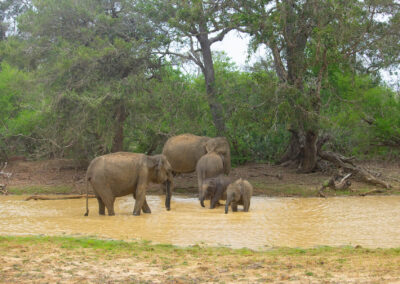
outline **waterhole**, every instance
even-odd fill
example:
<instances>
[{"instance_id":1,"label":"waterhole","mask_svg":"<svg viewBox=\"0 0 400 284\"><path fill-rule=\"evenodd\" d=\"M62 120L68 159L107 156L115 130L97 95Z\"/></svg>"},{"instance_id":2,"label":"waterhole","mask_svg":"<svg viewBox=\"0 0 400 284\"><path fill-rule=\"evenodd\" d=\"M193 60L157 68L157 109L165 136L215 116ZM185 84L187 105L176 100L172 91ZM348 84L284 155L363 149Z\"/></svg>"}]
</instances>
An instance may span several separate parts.
<instances>
[{"instance_id":1,"label":"waterhole","mask_svg":"<svg viewBox=\"0 0 400 284\"><path fill-rule=\"evenodd\" d=\"M224 214L224 205L214 209L202 208L197 199L174 196L171 205L171 212L164 209L164 196L146 196L153 214L143 214L138 217L132 215L134 200L129 196L117 199L115 206L116 216L99 216L97 202L94 198L89 200L90 215L84 218L85 206L85 199L63 200L23 201L27 196L1 196L0 201L0 235L79 235L126 240L148 240L157 243L167 243L182 246L199 244L228 246L235 248L246 247L256 249L279 246L308 248L323 245L335 246L350 245L360 245L364 247L375 248L400 247L400 196L381 196L334 198L276 198L252 197L250 212L239 212Z\"/></svg>"}]
</instances>

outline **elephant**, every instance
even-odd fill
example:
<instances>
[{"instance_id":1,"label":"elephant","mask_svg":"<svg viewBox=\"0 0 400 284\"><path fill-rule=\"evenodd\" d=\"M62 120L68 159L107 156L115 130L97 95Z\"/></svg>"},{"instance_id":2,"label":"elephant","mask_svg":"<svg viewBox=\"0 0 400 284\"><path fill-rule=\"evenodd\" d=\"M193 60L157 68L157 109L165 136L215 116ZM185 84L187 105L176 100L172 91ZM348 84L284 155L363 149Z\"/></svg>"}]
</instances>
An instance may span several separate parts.
<instances>
[{"instance_id":1,"label":"elephant","mask_svg":"<svg viewBox=\"0 0 400 284\"><path fill-rule=\"evenodd\" d=\"M204 207L204 200L205 196L202 193L202 187L203 183L206 179L218 176L224 172L223 164L223 160L220 155L214 152L210 152L200 158L196 166L196 171L198 182L200 205Z\"/></svg>"},{"instance_id":2,"label":"elephant","mask_svg":"<svg viewBox=\"0 0 400 284\"><path fill-rule=\"evenodd\" d=\"M226 193L227 197L225 207L225 214L227 214L229 209L229 206L231 203L232 211L236 212L237 210L237 206L239 205L243 205L244 207L244 212L248 212L249 210L250 204L250 200L253 192L253 188L251 184L246 180L244 180L240 178L233 183L230 184L227 189Z\"/></svg>"},{"instance_id":3,"label":"elephant","mask_svg":"<svg viewBox=\"0 0 400 284\"><path fill-rule=\"evenodd\" d=\"M142 209L144 213L152 213L147 203L145 194L149 183L166 183L167 190L166 193L166 208L170 211L170 189L173 181L172 170L167 158L163 155L148 156L144 154L121 152L114 153L100 156L92 160L87 170L86 177L87 186L86 190L88 195L88 188L90 182L99 204L99 215L105 215L105 206L109 216L115 215L114 208L114 204L115 198L131 194L136 199L133 212L135 216L139 216ZM86 211L85 216L89 215L88 202L88 197L87 195L86 204Z\"/></svg>"},{"instance_id":4,"label":"elephant","mask_svg":"<svg viewBox=\"0 0 400 284\"><path fill-rule=\"evenodd\" d=\"M183 134L172 137L167 140L163 148L162 152L167 158L171 166L174 173L190 173L195 171L197 163L201 157L210 152L214 152L222 156L224 173L228 175L231 168L230 145L225 137L219 137L213 138L202 136L198 136L190 134Z\"/></svg>"},{"instance_id":5,"label":"elephant","mask_svg":"<svg viewBox=\"0 0 400 284\"><path fill-rule=\"evenodd\" d=\"M215 207L219 200L226 200L226 191L228 186L231 182L231 178L227 176L223 175L218 175L218 176L211 178L205 179L202 184L200 191L200 195L199 195L201 206L204 207L204 201L209 195L210 199L210 209L216 208Z\"/></svg>"}]
</instances>

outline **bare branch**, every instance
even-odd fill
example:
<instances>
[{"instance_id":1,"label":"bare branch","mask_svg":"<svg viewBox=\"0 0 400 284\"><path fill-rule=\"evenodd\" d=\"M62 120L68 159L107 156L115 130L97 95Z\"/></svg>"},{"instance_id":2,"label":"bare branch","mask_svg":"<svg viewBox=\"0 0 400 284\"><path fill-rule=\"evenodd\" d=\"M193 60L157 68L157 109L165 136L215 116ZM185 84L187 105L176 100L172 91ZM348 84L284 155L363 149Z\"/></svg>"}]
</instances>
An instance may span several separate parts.
<instances>
[{"instance_id":1,"label":"bare branch","mask_svg":"<svg viewBox=\"0 0 400 284\"><path fill-rule=\"evenodd\" d=\"M216 42L218 41L222 41L227 33L231 31L232 30L234 29L232 28L229 28L222 30L218 35L208 40L210 40L210 45L211 45Z\"/></svg>"}]
</instances>

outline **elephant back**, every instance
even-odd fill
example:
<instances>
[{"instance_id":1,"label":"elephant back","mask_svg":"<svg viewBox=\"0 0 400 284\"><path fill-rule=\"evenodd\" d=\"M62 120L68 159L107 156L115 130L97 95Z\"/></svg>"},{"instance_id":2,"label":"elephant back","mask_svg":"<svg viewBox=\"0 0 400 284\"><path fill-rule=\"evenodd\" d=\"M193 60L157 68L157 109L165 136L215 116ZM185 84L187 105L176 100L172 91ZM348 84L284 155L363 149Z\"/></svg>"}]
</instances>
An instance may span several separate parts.
<instances>
[{"instance_id":1,"label":"elephant back","mask_svg":"<svg viewBox=\"0 0 400 284\"><path fill-rule=\"evenodd\" d=\"M205 145L209 138L190 134L184 134L175 136L168 139L163 148L162 152L167 158L171 166L173 171L179 173L187 173L195 171L197 162L201 157L207 153L206 150Z\"/></svg>"},{"instance_id":2,"label":"elephant back","mask_svg":"<svg viewBox=\"0 0 400 284\"><path fill-rule=\"evenodd\" d=\"M224 170L223 160L222 160L221 156L216 153L212 152L208 153L200 158L198 162L196 167L196 171L198 176L199 177L204 180L204 179L218 176L218 175L223 174Z\"/></svg>"}]
</instances>

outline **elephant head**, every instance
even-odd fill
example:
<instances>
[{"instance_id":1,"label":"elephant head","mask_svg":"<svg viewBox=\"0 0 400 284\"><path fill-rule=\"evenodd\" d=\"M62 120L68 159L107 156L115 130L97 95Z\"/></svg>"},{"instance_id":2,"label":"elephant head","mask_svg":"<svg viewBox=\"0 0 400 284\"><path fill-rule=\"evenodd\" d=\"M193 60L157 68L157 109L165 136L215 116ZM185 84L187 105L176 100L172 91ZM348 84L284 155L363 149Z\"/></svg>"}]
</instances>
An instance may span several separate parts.
<instances>
[{"instance_id":1,"label":"elephant head","mask_svg":"<svg viewBox=\"0 0 400 284\"><path fill-rule=\"evenodd\" d=\"M147 159L147 164L150 175L151 182L158 183L163 183L167 181L168 180L172 180L172 169L170 165L170 164L165 156L161 154L161 155L148 156Z\"/></svg>"},{"instance_id":2,"label":"elephant head","mask_svg":"<svg viewBox=\"0 0 400 284\"><path fill-rule=\"evenodd\" d=\"M218 137L214 138L211 138L207 141L205 146L206 148L207 153L214 152L220 155L223 161L224 168L224 172L227 176L229 174L231 167L230 147L228 142L226 138L224 137Z\"/></svg>"},{"instance_id":3,"label":"elephant head","mask_svg":"<svg viewBox=\"0 0 400 284\"><path fill-rule=\"evenodd\" d=\"M250 205L250 200L252 195L253 189L252 185L246 180L244 180L241 178L228 186L227 191L227 195L225 207L225 213L227 214L229 209L229 205L232 205L232 211L237 211L237 206L238 204L243 205L243 211L248 213Z\"/></svg>"},{"instance_id":4,"label":"elephant head","mask_svg":"<svg viewBox=\"0 0 400 284\"><path fill-rule=\"evenodd\" d=\"M172 168L165 155L161 154L160 155L148 156L147 159L147 164L150 174L150 180L155 183L164 183L166 186L166 196L165 205L167 210L170 210L171 190L173 178Z\"/></svg>"},{"instance_id":5,"label":"elephant head","mask_svg":"<svg viewBox=\"0 0 400 284\"><path fill-rule=\"evenodd\" d=\"M205 180L201 186L199 196L201 206L204 207L204 200L209 197L210 197L210 209L216 208L215 207L219 200L224 200L226 199L226 195L225 193L228 186L231 182L231 178L227 176L221 174L216 177L210 178Z\"/></svg>"}]
</instances>

